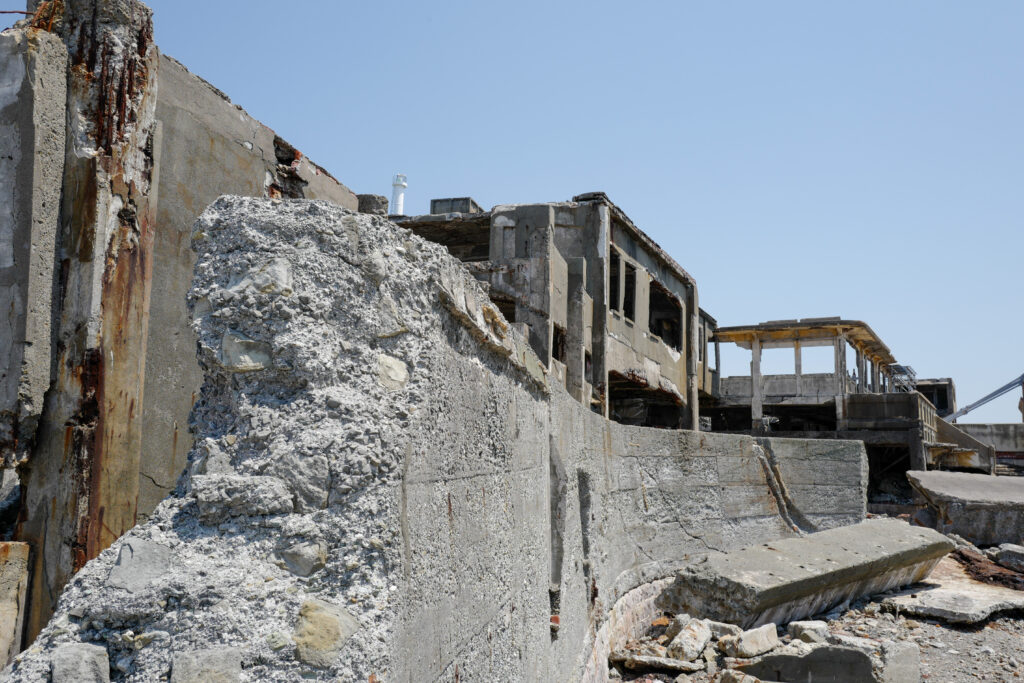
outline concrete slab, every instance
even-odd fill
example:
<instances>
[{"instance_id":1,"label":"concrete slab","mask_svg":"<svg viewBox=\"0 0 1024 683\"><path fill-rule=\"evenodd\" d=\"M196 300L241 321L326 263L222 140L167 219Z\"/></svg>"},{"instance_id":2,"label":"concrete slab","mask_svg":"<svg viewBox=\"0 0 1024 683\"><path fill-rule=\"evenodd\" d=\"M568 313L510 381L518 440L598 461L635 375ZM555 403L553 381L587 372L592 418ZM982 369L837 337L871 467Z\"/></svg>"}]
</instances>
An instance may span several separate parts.
<instances>
[{"instance_id":1,"label":"concrete slab","mask_svg":"<svg viewBox=\"0 0 1024 683\"><path fill-rule=\"evenodd\" d=\"M911 526L899 520L878 519L808 535L745 548L736 552L711 554L702 562L688 566L678 573L673 583L659 598L660 606L667 611L681 612L736 624L748 628L773 622L780 624L823 612L846 601L920 581L927 576L940 559L954 547L951 541L933 530Z\"/></svg>"},{"instance_id":2,"label":"concrete slab","mask_svg":"<svg viewBox=\"0 0 1024 683\"><path fill-rule=\"evenodd\" d=\"M959 562L950 557L942 559L923 585L915 586L883 601L883 607L908 615L940 619L952 623L977 623L987 619L997 612L1014 609L1024 609L1024 592L1005 587L982 583L971 578Z\"/></svg>"},{"instance_id":3,"label":"concrete slab","mask_svg":"<svg viewBox=\"0 0 1024 683\"><path fill-rule=\"evenodd\" d=\"M925 500L934 517L935 528L942 533L955 533L977 545L995 545L1003 543L1019 543L1024 537L1024 478L940 471L911 471L906 474L910 484Z\"/></svg>"}]
</instances>

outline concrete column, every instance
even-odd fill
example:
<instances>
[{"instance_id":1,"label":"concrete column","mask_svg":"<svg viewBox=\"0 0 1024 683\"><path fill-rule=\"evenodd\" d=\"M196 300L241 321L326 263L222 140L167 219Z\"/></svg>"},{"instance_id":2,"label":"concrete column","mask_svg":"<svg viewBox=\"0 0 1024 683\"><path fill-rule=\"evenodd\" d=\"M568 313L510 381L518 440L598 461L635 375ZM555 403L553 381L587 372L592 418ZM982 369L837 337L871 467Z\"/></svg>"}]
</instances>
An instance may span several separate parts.
<instances>
[{"instance_id":1,"label":"concrete column","mask_svg":"<svg viewBox=\"0 0 1024 683\"><path fill-rule=\"evenodd\" d=\"M566 339L566 368L567 390L575 399L589 405L590 396L584 396L585 372L585 324L586 260L582 258L567 259L568 279L567 322Z\"/></svg>"},{"instance_id":2,"label":"concrete column","mask_svg":"<svg viewBox=\"0 0 1024 683\"><path fill-rule=\"evenodd\" d=\"M690 411L690 429L696 431L700 429L699 414L698 363L699 331L699 308L697 288L695 283L691 282L688 287L688 315L687 382L688 391L687 395Z\"/></svg>"},{"instance_id":3,"label":"concrete column","mask_svg":"<svg viewBox=\"0 0 1024 683\"><path fill-rule=\"evenodd\" d=\"M802 395L802 361L801 344L798 338L794 343L794 364L796 383L796 391L797 395Z\"/></svg>"},{"instance_id":4,"label":"concrete column","mask_svg":"<svg viewBox=\"0 0 1024 683\"><path fill-rule=\"evenodd\" d=\"M75 68L67 70L67 135L61 211L62 232L58 248L62 269L59 327L55 332L57 378L49 390L24 485L25 495L18 539L30 543L34 554L26 636L33 639L50 617L56 598L73 574L136 523L141 450L142 412L152 270L159 144L155 112L157 95L158 51L152 41L152 12L137 0L84 0L69 4L64 20L57 25ZM132 50L110 51L110 45L131 45Z\"/></svg>"},{"instance_id":5,"label":"concrete column","mask_svg":"<svg viewBox=\"0 0 1024 683\"><path fill-rule=\"evenodd\" d=\"M10 30L0 34L0 218L0 464L9 467L29 457L51 376L51 330L54 264L65 150L67 50L57 36L43 31Z\"/></svg>"},{"instance_id":6,"label":"concrete column","mask_svg":"<svg viewBox=\"0 0 1024 683\"><path fill-rule=\"evenodd\" d=\"M873 393L881 393L881 377L879 364L877 358L873 359L871 364L872 370L872 389Z\"/></svg>"},{"instance_id":7,"label":"concrete column","mask_svg":"<svg viewBox=\"0 0 1024 683\"><path fill-rule=\"evenodd\" d=\"M834 362L835 384L835 404L837 424L837 429L844 430L846 426L845 413L846 379L847 370L846 363L846 351L845 346L846 342L844 336L840 334L835 337L834 344L834 354L835 358Z\"/></svg>"},{"instance_id":8,"label":"concrete column","mask_svg":"<svg viewBox=\"0 0 1024 683\"><path fill-rule=\"evenodd\" d=\"M755 336L752 341L751 346L752 353L751 370L751 411L752 429L756 432L760 433L763 429L763 403L762 388L761 365L761 347L759 338Z\"/></svg>"}]
</instances>

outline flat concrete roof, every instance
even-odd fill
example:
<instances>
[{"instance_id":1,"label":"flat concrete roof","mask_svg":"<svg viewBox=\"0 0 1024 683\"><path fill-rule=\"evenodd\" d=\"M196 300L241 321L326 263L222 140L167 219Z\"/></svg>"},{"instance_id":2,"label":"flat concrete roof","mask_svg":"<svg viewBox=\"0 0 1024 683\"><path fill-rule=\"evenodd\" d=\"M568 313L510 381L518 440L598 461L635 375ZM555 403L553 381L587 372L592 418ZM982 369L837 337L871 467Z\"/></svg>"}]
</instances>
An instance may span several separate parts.
<instances>
[{"instance_id":1,"label":"flat concrete roof","mask_svg":"<svg viewBox=\"0 0 1024 683\"><path fill-rule=\"evenodd\" d=\"M764 342L762 346L772 346L771 341L782 345L799 340L820 340L833 338L841 334L875 361L888 365L896 362L889 349L873 330L865 322L854 320L846 320L839 317L827 317L763 322L753 325L722 327L717 330L715 337L719 342L732 342L744 348L750 348L752 340L756 337Z\"/></svg>"}]
</instances>

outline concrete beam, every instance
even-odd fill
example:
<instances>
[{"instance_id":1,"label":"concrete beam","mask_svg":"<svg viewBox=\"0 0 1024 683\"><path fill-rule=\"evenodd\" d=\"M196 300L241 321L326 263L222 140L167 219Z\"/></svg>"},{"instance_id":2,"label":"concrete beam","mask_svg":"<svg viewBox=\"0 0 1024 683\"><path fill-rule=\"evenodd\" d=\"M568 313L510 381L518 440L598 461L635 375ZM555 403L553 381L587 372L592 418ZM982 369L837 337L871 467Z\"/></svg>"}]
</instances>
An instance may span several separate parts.
<instances>
[{"instance_id":1,"label":"concrete beam","mask_svg":"<svg viewBox=\"0 0 1024 683\"><path fill-rule=\"evenodd\" d=\"M666 611L689 614L735 624L747 628L772 623L781 624L823 612L846 601L900 587L923 579L953 547L952 542L933 530L911 526L899 520L875 519L798 538L786 539L733 552L711 554L704 562L686 566L660 598L660 604Z\"/></svg>"}]
</instances>

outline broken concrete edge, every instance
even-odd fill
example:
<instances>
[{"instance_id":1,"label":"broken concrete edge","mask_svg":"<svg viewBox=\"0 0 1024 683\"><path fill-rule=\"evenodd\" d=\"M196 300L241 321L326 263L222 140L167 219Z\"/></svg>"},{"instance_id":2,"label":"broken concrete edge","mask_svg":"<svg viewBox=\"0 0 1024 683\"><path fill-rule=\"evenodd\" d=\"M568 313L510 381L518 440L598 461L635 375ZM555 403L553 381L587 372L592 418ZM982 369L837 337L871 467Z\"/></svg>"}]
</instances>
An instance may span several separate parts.
<instances>
[{"instance_id":1,"label":"broken concrete edge","mask_svg":"<svg viewBox=\"0 0 1024 683\"><path fill-rule=\"evenodd\" d=\"M930 526L942 533L958 536L977 546L987 546L1019 542L1024 536L1024 477L1000 477L982 474L940 471L908 471L906 477L911 486L924 502L924 509L915 516L915 520L923 526Z\"/></svg>"},{"instance_id":2,"label":"broken concrete edge","mask_svg":"<svg viewBox=\"0 0 1024 683\"><path fill-rule=\"evenodd\" d=\"M729 553L712 553L702 562L685 567L658 601L667 612L683 612L749 628L768 623L783 624L824 612L839 604L864 596L883 592L922 580L955 545L936 531L910 526L898 520L869 520L859 524L748 547Z\"/></svg>"}]
</instances>

